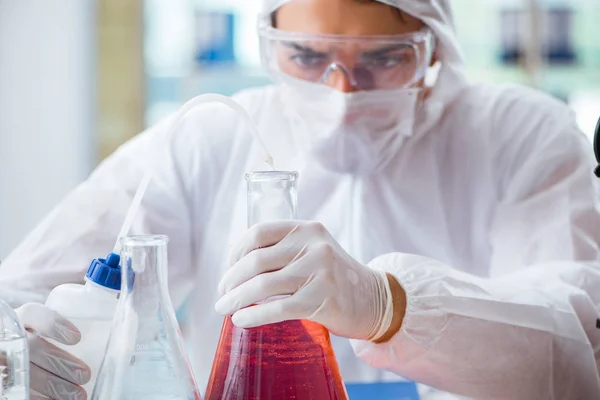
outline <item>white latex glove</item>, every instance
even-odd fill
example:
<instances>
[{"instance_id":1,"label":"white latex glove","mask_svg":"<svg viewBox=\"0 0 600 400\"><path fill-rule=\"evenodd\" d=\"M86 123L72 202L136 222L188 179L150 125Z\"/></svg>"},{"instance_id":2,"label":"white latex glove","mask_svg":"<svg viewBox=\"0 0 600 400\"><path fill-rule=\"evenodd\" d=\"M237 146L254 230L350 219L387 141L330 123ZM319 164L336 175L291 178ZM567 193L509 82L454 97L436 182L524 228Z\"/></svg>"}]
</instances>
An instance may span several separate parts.
<instances>
[{"instance_id":1,"label":"white latex glove","mask_svg":"<svg viewBox=\"0 0 600 400\"><path fill-rule=\"evenodd\" d=\"M216 311L224 315L233 315L232 320L236 326L247 328L288 320L303 319L320 323L336 335L356 339L377 340L389 329L392 318L392 297L386 275L361 264L348 255L321 224L313 222L294 221L257 224L247 231L239 243L231 249L229 268L220 284L219 291L222 296L215 306ZM250 306L279 295L292 295L270 300L266 303Z\"/></svg>"},{"instance_id":2,"label":"white latex glove","mask_svg":"<svg viewBox=\"0 0 600 400\"><path fill-rule=\"evenodd\" d=\"M91 375L91 371L85 363L45 340L44 338L52 339L67 345L75 345L80 341L81 335L78 329L70 322L54 311L41 304L35 303L28 303L15 310L17 315L27 331L30 361L30 385L31 389L51 399L58 400L83 400L87 398L85 390L79 386L89 382ZM31 400L43 399L43 397L32 395Z\"/></svg>"}]
</instances>

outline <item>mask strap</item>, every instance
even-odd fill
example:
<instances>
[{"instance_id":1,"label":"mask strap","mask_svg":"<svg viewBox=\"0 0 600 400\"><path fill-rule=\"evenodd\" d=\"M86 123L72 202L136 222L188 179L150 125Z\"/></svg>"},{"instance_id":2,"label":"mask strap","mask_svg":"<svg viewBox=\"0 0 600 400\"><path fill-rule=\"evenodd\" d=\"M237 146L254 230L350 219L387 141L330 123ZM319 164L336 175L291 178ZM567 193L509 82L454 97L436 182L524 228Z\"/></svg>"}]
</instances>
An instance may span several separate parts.
<instances>
[{"instance_id":1,"label":"mask strap","mask_svg":"<svg viewBox=\"0 0 600 400\"><path fill-rule=\"evenodd\" d=\"M436 61L433 65L427 67L423 77L424 81L425 87L434 87L438 79L442 68L442 64L440 61Z\"/></svg>"}]
</instances>

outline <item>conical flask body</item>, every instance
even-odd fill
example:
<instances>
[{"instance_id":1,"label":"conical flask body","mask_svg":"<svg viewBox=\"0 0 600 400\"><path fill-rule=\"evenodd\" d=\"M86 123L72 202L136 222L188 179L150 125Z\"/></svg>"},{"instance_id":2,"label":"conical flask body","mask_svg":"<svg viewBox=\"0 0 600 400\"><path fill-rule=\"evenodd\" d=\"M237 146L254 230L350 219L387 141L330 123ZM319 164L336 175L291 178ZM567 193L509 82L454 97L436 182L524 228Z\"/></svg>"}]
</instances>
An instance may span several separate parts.
<instances>
[{"instance_id":1,"label":"conical flask body","mask_svg":"<svg viewBox=\"0 0 600 400\"><path fill-rule=\"evenodd\" d=\"M309 321L287 321L251 329L244 329L236 327L229 316L224 322L219 344L206 394L206 400L280 400L297 399L326 400L346 400L347 396L331 344L328 331L320 325Z\"/></svg>"},{"instance_id":2,"label":"conical flask body","mask_svg":"<svg viewBox=\"0 0 600 400\"><path fill-rule=\"evenodd\" d=\"M107 349L92 396L92 400L201 400L185 350L167 288L167 238L163 236L139 236L124 238L122 256L123 263L121 296L119 300Z\"/></svg>"},{"instance_id":3,"label":"conical flask body","mask_svg":"<svg viewBox=\"0 0 600 400\"><path fill-rule=\"evenodd\" d=\"M231 317L227 317L224 322L206 393L205 400L344 400L348 399L331 343L329 333L323 326L313 322L301 320L288 321L249 329L238 328L232 322ZM246 176L248 187L248 225L270 221L296 218L297 199L296 188L297 173L293 172L270 171L251 173Z\"/></svg>"}]
</instances>

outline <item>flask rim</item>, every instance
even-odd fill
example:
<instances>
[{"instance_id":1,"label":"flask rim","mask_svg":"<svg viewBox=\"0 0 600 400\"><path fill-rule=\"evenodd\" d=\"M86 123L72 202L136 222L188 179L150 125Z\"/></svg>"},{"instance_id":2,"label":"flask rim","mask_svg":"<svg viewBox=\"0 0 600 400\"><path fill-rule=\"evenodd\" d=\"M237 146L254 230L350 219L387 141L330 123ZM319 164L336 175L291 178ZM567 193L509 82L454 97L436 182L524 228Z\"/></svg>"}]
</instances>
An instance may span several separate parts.
<instances>
[{"instance_id":1,"label":"flask rim","mask_svg":"<svg viewBox=\"0 0 600 400\"><path fill-rule=\"evenodd\" d=\"M168 237L165 235L135 235L131 236L127 236L120 239L121 247L140 247L157 246L164 245L168 243Z\"/></svg>"},{"instance_id":2,"label":"flask rim","mask_svg":"<svg viewBox=\"0 0 600 400\"><path fill-rule=\"evenodd\" d=\"M246 173L245 177L248 182L255 182L278 181L297 181L299 174L295 171L255 171L253 172Z\"/></svg>"}]
</instances>

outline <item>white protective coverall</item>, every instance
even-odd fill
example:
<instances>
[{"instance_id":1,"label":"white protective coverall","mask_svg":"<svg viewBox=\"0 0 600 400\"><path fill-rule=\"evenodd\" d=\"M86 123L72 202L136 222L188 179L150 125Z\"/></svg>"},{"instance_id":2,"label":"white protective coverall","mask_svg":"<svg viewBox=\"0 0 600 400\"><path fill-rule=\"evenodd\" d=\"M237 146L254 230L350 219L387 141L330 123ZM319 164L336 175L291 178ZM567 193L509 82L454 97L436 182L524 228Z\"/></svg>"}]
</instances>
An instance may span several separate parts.
<instances>
[{"instance_id":1,"label":"white protective coverall","mask_svg":"<svg viewBox=\"0 0 600 400\"><path fill-rule=\"evenodd\" d=\"M372 365L461 396L485 399L600 399L598 364L600 357L600 331L595 326L600 304L600 273L599 258L600 218L591 149L566 106L541 93L513 85L501 86L469 83L462 74L462 63L447 0L384 0L429 24L438 39L438 56L443 65L437 83L418 114L414 134L406 140L392 161L374 174L363 176L331 172L305 155L301 138L288 117L279 86L249 90L234 96L256 122L279 169L299 170L299 218L321 221L346 250L359 261L380 268L393 273L407 292L407 312L400 332L387 344L353 343L358 356ZM222 105L196 107L173 136L165 137L172 120L168 119L126 143L73 192L19 245L0 267L0 295L15 306L30 301L43 302L51 289L65 282L81 282L91 258L102 256L110 251L143 172L152 167L156 171L133 229L134 233L159 233L169 235L169 288L176 308L188 299L190 319L186 339L190 343L192 363L201 388L206 384L223 319L213 310L229 247L246 228L246 193L244 172L264 168L262 153L253 142L243 121ZM346 339L333 338L334 346L345 381L378 381L392 376L359 361Z\"/></svg>"}]
</instances>

